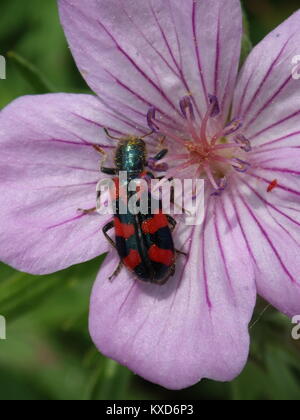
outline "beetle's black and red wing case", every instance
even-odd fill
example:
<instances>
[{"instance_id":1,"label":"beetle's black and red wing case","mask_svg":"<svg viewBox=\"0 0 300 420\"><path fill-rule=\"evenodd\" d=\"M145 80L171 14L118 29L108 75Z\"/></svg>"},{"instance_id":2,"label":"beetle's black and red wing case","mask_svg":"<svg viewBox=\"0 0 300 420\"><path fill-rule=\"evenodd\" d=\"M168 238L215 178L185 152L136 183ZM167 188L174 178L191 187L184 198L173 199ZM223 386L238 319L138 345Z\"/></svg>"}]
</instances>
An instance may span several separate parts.
<instances>
[{"instance_id":1,"label":"beetle's black and red wing case","mask_svg":"<svg viewBox=\"0 0 300 420\"><path fill-rule=\"evenodd\" d=\"M118 214L119 203L122 198L120 195L117 199L117 212L114 218L117 250L122 261L125 266L136 274L139 279L148 282L160 284L164 284L174 272L175 256L175 252L173 240L167 217L158 209L153 215L151 212L151 193L148 197L149 207L149 211L147 215L141 214L134 215L129 213L125 214Z\"/></svg>"}]
</instances>

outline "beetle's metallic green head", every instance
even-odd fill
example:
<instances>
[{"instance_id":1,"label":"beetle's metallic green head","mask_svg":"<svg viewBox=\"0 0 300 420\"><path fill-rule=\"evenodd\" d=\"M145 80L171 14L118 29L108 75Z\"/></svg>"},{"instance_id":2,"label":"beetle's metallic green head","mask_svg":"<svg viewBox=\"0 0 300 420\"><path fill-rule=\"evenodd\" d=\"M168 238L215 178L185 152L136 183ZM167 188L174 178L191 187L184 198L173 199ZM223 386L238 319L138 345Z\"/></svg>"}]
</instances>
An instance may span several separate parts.
<instances>
[{"instance_id":1,"label":"beetle's metallic green head","mask_svg":"<svg viewBox=\"0 0 300 420\"><path fill-rule=\"evenodd\" d=\"M145 142L141 139L136 137L126 138L128 139L121 140L117 148L115 156L115 160L116 168L120 171L136 172L139 173L143 171L146 165L146 146Z\"/></svg>"}]
</instances>

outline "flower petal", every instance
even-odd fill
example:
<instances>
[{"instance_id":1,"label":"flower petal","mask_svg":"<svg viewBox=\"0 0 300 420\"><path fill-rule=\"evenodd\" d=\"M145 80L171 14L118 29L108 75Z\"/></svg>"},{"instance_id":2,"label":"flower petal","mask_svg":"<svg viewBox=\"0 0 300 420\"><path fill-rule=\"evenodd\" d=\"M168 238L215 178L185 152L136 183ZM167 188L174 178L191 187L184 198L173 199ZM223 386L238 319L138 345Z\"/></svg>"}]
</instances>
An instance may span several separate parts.
<instances>
[{"instance_id":1,"label":"flower petal","mask_svg":"<svg viewBox=\"0 0 300 420\"><path fill-rule=\"evenodd\" d=\"M113 146L103 133L102 126L115 127L118 132L124 132L127 126L115 117L111 117L95 96L55 94L54 95L30 96L19 99L0 112L0 221L1 225L0 248L0 259L20 270L38 274L49 273L93 258L107 251L107 244L103 239L101 228L105 222L104 217L84 215L78 212L78 208L88 209L95 206L96 196L96 185L100 177L99 168L101 157L93 148L91 144L98 143L109 152Z\"/></svg>"},{"instance_id":2,"label":"flower petal","mask_svg":"<svg viewBox=\"0 0 300 420\"><path fill-rule=\"evenodd\" d=\"M257 148L252 155L253 164L252 165L252 169L248 174L255 180L256 188L261 192L266 193L273 182L277 181L273 192L271 195L273 203L280 206L284 206L290 203L300 205L300 171L299 167L300 153L300 148L296 146L290 147L275 147L270 146L269 148L265 147Z\"/></svg>"},{"instance_id":3,"label":"flower petal","mask_svg":"<svg viewBox=\"0 0 300 420\"><path fill-rule=\"evenodd\" d=\"M247 327L250 320L255 302L256 294L253 271L245 241L237 223L233 207L224 194L224 198L212 199L204 232L201 226L191 228L181 225L175 236L175 242L180 249L185 249L188 253L188 259L183 256L178 257L176 275L163 286L147 285L135 280L125 269L112 283L107 280L116 266L116 254L110 255L104 263L94 288L91 301L90 330L93 340L101 352L125 365L146 379L171 389L180 389L192 385L205 377L223 381L231 380L238 375L247 360L249 341Z\"/></svg>"},{"instance_id":4,"label":"flower petal","mask_svg":"<svg viewBox=\"0 0 300 420\"><path fill-rule=\"evenodd\" d=\"M299 278L300 268L300 217L299 206L282 199L278 199L278 194L284 186L280 185L271 193L267 193L265 188L261 188L263 176L259 171L253 178L245 178L239 187L239 191L232 198L243 230L256 272L256 281L259 294L286 315L293 316L300 313L300 282ZM297 197L299 205L300 189Z\"/></svg>"},{"instance_id":5,"label":"flower petal","mask_svg":"<svg viewBox=\"0 0 300 420\"><path fill-rule=\"evenodd\" d=\"M300 111L299 106L299 80L295 80L293 59L299 55L300 31L300 11L298 11L272 32L257 46L253 50L249 56L243 68L236 91L234 101L233 114L243 118L246 137L250 139L255 146L261 145L278 144L283 141L286 146L292 146L299 142L300 129L299 122Z\"/></svg>"},{"instance_id":6,"label":"flower petal","mask_svg":"<svg viewBox=\"0 0 300 420\"><path fill-rule=\"evenodd\" d=\"M241 8L238 0L185 0L183 8L182 0L154 0L143 2L136 0L59 0L61 19L73 54L80 70L91 87L107 105L125 109L129 107L144 114L149 106L154 106L163 114L168 115L175 125L178 118L178 101L189 93L193 95L197 111L203 116L207 108L208 94L217 95L223 106L224 114L227 114L239 61L242 26Z\"/></svg>"}]
</instances>

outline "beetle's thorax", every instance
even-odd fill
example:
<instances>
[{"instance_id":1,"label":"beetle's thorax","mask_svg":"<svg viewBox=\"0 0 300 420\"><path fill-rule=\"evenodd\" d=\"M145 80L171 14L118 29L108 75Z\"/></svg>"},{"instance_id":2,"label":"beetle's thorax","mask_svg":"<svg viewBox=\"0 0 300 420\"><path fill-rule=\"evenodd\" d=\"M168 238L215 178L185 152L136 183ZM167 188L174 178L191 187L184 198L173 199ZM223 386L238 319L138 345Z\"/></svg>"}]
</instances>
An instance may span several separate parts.
<instances>
[{"instance_id":1,"label":"beetle's thorax","mask_svg":"<svg viewBox=\"0 0 300 420\"><path fill-rule=\"evenodd\" d=\"M146 147L145 143L142 139L136 138L131 138L127 139L121 140L117 148L115 156L115 160L116 168L120 171L126 171L130 173L134 173L138 174L141 172L143 172L146 164Z\"/></svg>"}]
</instances>

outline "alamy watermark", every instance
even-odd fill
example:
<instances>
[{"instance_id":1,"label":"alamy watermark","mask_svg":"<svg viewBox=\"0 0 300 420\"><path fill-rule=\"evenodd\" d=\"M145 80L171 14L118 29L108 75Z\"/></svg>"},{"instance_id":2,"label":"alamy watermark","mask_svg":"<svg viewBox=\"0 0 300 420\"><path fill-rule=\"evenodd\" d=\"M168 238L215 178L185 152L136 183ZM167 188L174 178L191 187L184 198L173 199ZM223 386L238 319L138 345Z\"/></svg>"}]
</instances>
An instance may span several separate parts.
<instances>
[{"instance_id":1,"label":"alamy watermark","mask_svg":"<svg viewBox=\"0 0 300 420\"><path fill-rule=\"evenodd\" d=\"M6 321L5 317L4 317L0 315L0 340L6 340Z\"/></svg>"},{"instance_id":2,"label":"alamy watermark","mask_svg":"<svg viewBox=\"0 0 300 420\"><path fill-rule=\"evenodd\" d=\"M166 179L159 180L146 176L129 180L127 171L121 171L117 179L114 180L110 178L100 180L97 186L97 212L102 215L110 215L117 214L124 215L128 214L135 215L140 214L145 215L154 214L160 211L166 214L173 215L184 215L186 225L200 225L203 223L205 211L204 194L204 179Z\"/></svg>"},{"instance_id":3,"label":"alamy watermark","mask_svg":"<svg viewBox=\"0 0 300 420\"><path fill-rule=\"evenodd\" d=\"M292 69L292 76L294 80L300 80L300 55L295 55L292 59L292 64L293 68Z\"/></svg>"},{"instance_id":4,"label":"alamy watermark","mask_svg":"<svg viewBox=\"0 0 300 420\"><path fill-rule=\"evenodd\" d=\"M300 340L300 315L295 315L292 319L292 323L295 324L295 325L292 330L292 338L295 340Z\"/></svg>"},{"instance_id":5,"label":"alamy watermark","mask_svg":"<svg viewBox=\"0 0 300 420\"><path fill-rule=\"evenodd\" d=\"M0 79L6 79L6 60L4 56L0 55Z\"/></svg>"}]
</instances>

